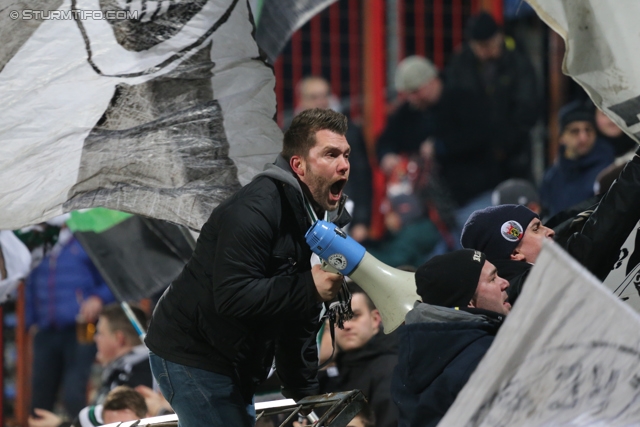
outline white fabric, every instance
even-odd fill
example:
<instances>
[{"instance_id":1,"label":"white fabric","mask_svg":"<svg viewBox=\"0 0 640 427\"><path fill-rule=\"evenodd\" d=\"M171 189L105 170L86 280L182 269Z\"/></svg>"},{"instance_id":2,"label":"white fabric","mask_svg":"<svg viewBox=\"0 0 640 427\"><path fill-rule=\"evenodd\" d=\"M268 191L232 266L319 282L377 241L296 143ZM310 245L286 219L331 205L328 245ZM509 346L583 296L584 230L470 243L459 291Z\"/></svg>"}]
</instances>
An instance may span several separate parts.
<instances>
[{"instance_id":1,"label":"white fabric","mask_svg":"<svg viewBox=\"0 0 640 427\"><path fill-rule=\"evenodd\" d=\"M78 419L81 427L91 427L103 425L103 416L102 418L103 406L101 405L97 405L93 406L88 406L82 409L78 415ZM92 410L94 418L98 423L96 424L93 422L90 416Z\"/></svg>"},{"instance_id":2,"label":"white fabric","mask_svg":"<svg viewBox=\"0 0 640 427\"><path fill-rule=\"evenodd\" d=\"M624 130L638 142L640 138L640 123L638 116L640 109L640 36L637 23L640 12L640 2L636 0L527 0L543 20L565 40L566 50L563 66L563 72L570 76L584 88L596 105Z\"/></svg>"},{"instance_id":3,"label":"white fabric","mask_svg":"<svg viewBox=\"0 0 640 427\"><path fill-rule=\"evenodd\" d=\"M7 271L7 276L4 280L0 280L0 303L6 301L8 297L16 288L20 280L24 278L29 274L31 263L31 254L25 245L11 231L3 230L0 233L0 247L4 261L5 267Z\"/></svg>"},{"instance_id":4,"label":"white fabric","mask_svg":"<svg viewBox=\"0 0 640 427\"><path fill-rule=\"evenodd\" d=\"M117 42L112 28L106 20L82 19L77 22L71 19L27 20L10 20L7 13L0 17L0 24L13 38L11 43L0 47L0 180L0 228L15 229L46 220L67 210L63 205L70 197L70 190L78 183L84 142L112 102L117 85L141 87L152 79L170 75L199 49L190 50L182 56L176 55L194 44L207 47L211 41L211 90L222 111L220 124L215 123L215 132L222 132L229 144L229 156L237 168L237 180L242 186L281 150L282 133L273 120L276 110L273 70L260 60L246 1L210 0L185 25L178 33L147 49L126 49ZM189 161L182 151L174 149L169 141L151 141L148 151L134 155L137 177L144 180L145 167L149 167L150 192L157 190L158 195L126 202L123 192L111 195L131 212L168 220L197 229L205 222L210 212L209 206L202 212L186 212L187 207L166 200L183 186L180 174L191 176L180 169L181 161ZM133 100L118 119L122 124L135 115L137 123L144 120L152 127L158 117L170 115L172 111L153 111L156 116L144 117L149 99L143 96L138 100ZM126 167L102 180L97 188L115 188L131 182ZM193 135L182 135L187 143L206 144L205 131L196 129ZM77 0L77 10L100 10L101 2L97 0ZM211 185L196 187L193 198L209 197L213 190ZM156 176L174 176L174 189L162 182L152 187ZM52 1L42 0L28 3L33 10L47 10ZM177 162L160 163L157 158L169 150ZM212 27L233 6L230 15L213 33L207 36ZM57 10L67 12L71 11L71 0L63 0ZM97 202L84 201L73 209L95 207ZM92 53L92 61L102 74L94 69L88 58L89 47ZM218 164L207 164L214 171ZM34 32L22 31L26 28L35 28ZM148 71L140 76L127 75ZM91 165L101 170L102 164Z\"/></svg>"},{"instance_id":5,"label":"white fabric","mask_svg":"<svg viewBox=\"0 0 640 427\"><path fill-rule=\"evenodd\" d=\"M544 426L631 426L640 424L640 316L617 298L594 277L554 243L547 242L525 284L522 293L498 334L493 344L438 427L485 426L497 427L516 426L521 427Z\"/></svg>"}]
</instances>

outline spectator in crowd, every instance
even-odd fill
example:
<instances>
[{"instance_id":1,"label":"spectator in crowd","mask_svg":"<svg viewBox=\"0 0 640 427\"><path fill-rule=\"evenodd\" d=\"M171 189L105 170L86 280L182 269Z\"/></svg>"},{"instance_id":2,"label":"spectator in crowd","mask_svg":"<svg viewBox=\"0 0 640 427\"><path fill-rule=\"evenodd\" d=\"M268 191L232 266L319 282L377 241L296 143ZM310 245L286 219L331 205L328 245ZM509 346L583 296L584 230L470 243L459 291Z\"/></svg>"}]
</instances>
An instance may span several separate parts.
<instances>
[{"instance_id":1,"label":"spectator in crowd","mask_svg":"<svg viewBox=\"0 0 640 427\"><path fill-rule=\"evenodd\" d=\"M406 323L398 331L399 346L398 363L394 371L391 388L393 399L399 410L399 426L424 427L436 426L452 404L491 345L504 318L512 308L507 300L508 281L498 276L496 269L481 252L465 249L434 257L419 268L415 275L417 291L423 302L416 304L406 317Z\"/></svg>"},{"instance_id":2,"label":"spectator in crowd","mask_svg":"<svg viewBox=\"0 0 640 427\"><path fill-rule=\"evenodd\" d=\"M348 423L346 427L377 427L375 415L371 409L370 405L365 404L362 410ZM302 423L295 421L297 422L293 422L293 427L304 427Z\"/></svg>"},{"instance_id":3,"label":"spectator in crowd","mask_svg":"<svg viewBox=\"0 0 640 427\"><path fill-rule=\"evenodd\" d=\"M158 416L175 413L169 403L160 392L155 391L151 388L144 385L139 385L135 387L135 391L141 394L145 400L148 410L149 416Z\"/></svg>"},{"instance_id":4,"label":"spectator in crowd","mask_svg":"<svg viewBox=\"0 0 640 427\"><path fill-rule=\"evenodd\" d=\"M544 239L553 239L562 246L572 256L600 280L605 279L618 259L620 249L640 219L640 158L637 153L625 166L617 179L603 196L594 208L579 214L565 222L560 233L542 225L539 216L524 206L504 205L486 208L475 212L466 223L462 233L461 242L464 247L483 251L487 257L510 283L509 292L510 303L514 303L529 272L540 253Z\"/></svg>"},{"instance_id":5,"label":"spectator in crowd","mask_svg":"<svg viewBox=\"0 0 640 427\"><path fill-rule=\"evenodd\" d=\"M395 87L402 102L398 108L388 117L386 126L379 138L376 145L378 160L381 168L385 174L389 175L400 161L400 155L410 156L419 153L422 147L436 133L437 111L443 89L443 83L438 75L438 71L431 61L421 56L409 56L401 61L398 65L395 72Z\"/></svg>"},{"instance_id":6,"label":"spectator in crowd","mask_svg":"<svg viewBox=\"0 0 640 427\"><path fill-rule=\"evenodd\" d=\"M350 177L343 191L349 196L347 207L352 216L352 220L348 228L348 232L356 241L361 242L368 238L372 206L372 175L371 168L364 138L361 128L349 119L347 132L345 136L351 148L350 161ZM298 112L308 109L319 108L326 109L339 107L337 99L333 103L330 85L324 78L316 76L307 76L296 85L297 107ZM351 207L349 200L354 203Z\"/></svg>"},{"instance_id":7,"label":"spectator in crowd","mask_svg":"<svg viewBox=\"0 0 640 427\"><path fill-rule=\"evenodd\" d=\"M609 143L614 150L614 154L616 158L624 155L635 150L638 144L621 130L616 123L611 120L604 112L597 108L595 110L595 121L598 137Z\"/></svg>"},{"instance_id":8,"label":"spectator in crowd","mask_svg":"<svg viewBox=\"0 0 640 427\"><path fill-rule=\"evenodd\" d=\"M540 216L541 210L540 199L536 187L530 182L523 179L514 178L505 181L498 185L494 190L492 194L492 205L494 206L506 204L523 205Z\"/></svg>"},{"instance_id":9,"label":"spectator in crowd","mask_svg":"<svg viewBox=\"0 0 640 427\"><path fill-rule=\"evenodd\" d=\"M94 404L102 404L109 392L119 386L124 385L134 387L141 385L152 388L152 376L149 361L149 354L147 349L142 343L133 326L120 305L114 303L105 306L99 317L96 334L94 338L97 346L96 358L103 368L100 387L97 392ZM29 418L30 427L64 427L63 419L52 412L44 410L38 410L34 413L38 416ZM146 325L146 315L139 307L130 306L140 325Z\"/></svg>"},{"instance_id":10,"label":"spectator in crowd","mask_svg":"<svg viewBox=\"0 0 640 427\"><path fill-rule=\"evenodd\" d=\"M304 240L304 234L316 218L328 218L341 228L351 220L344 208L343 188L349 176L349 145L345 137L347 121L345 116L333 110L316 109L304 111L294 118L284 137L283 152L250 183L215 208L210 218L203 226L192 257L180 276L169 286L156 306L145 341L151 352L150 363L161 390L184 425L233 426L252 426L255 422L254 394L257 386L266 380L275 358L276 372L283 385L283 396L298 400L318 393L316 336L319 329L322 303L332 301L342 288L343 278L310 263L312 252Z\"/></svg>"},{"instance_id":11,"label":"spectator in crowd","mask_svg":"<svg viewBox=\"0 0 640 427\"><path fill-rule=\"evenodd\" d=\"M100 388L97 390L94 405L103 403L107 395L118 386L125 385L129 387L135 387L141 385L148 387L154 385L149 364L149 352L142 342L131 322L118 302L105 306L99 316L97 328L94 338L97 348L96 359L102 366L102 375ZM67 426L63 419L50 411L40 409L35 411L36 417L29 417L30 427L63 427ZM146 326L147 322L147 316L140 308L132 305L131 309L141 325ZM83 418L82 413L89 409L85 408L80 412L79 419Z\"/></svg>"},{"instance_id":12,"label":"spectator in crowd","mask_svg":"<svg viewBox=\"0 0 640 427\"><path fill-rule=\"evenodd\" d=\"M505 48L502 33L490 16L480 15L470 21L467 32L471 40L464 50L453 60L450 68L446 70L444 87L430 109L431 121L422 123L405 123L405 127L418 130L431 123L429 135L424 131L418 131L421 138L415 138L414 149L421 146L420 153L433 153L438 164L438 173L457 205L455 227L450 227L459 235L460 228L472 211L491 205L491 190L501 181L512 176L529 176L528 132L536 121L537 113L533 68L527 59L519 53ZM399 66L395 78L411 77L407 81L425 82L414 76L429 76L426 72L417 73L409 66L407 72ZM392 132L389 125L389 139L396 135L402 140L402 131ZM447 213L446 209L439 205L438 213ZM419 96L422 91L415 91L414 96ZM403 114L400 108L397 114Z\"/></svg>"},{"instance_id":13,"label":"spectator in crowd","mask_svg":"<svg viewBox=\"0 0 640 427\"><path fill-rule=\"evenodd\" d=\"M138 420L148 416L147 406L144 398L141 394L129 387L125 386L118 386L108 393L103 404L88 406L82 410L76 419L72 422L63 422L58 427L92 427L119 422L132 421ZM29 427L45 427L50 424L44 424L44 418L37 420L30 420Z\"/></svg>"},{"instance_id":14,"label":"spectator in crowd","mask_svg":"<svg viewBox=\"0 0 640 427\"><path fill-rule=\"evenodd\" d=\"M590 212L597 205L601 198L609 189L613 183L618 177L628 162L634 158L635 154L634 150L625 152L619 151L623 154L615 158L614 162L599 172L596 177L593 189L595 195L547 219L545 225L556 230L556 240L564 241L565 239L561 237L564 233L563 229L571 229L567 225L567 221L584 212ZM596 110L596 126L598 133L598 139L613 141L603 136L604 134L613 135L616 129L621 132L617 125L599 110ZM636 149L638 145L625 135L620 137L620 141L611 144L616 153L624 144L624 138L628 138ZM585 101L588 108L595 109L591 101ZM606 129L601 133L600 128Z\"/></svg>"},{"instance_id":15,"label":"spectator in crowd","mask_svg":"<svg viewBox=\"0 0 640 427\"><path fill-rule=\"evenodd\" d=\"M385 264L395 267L407 265L416 267L423 263L428 257L440 240L441 236L436 227L429 218L422 216L422 208L416 196L412 194L399 194L388 199L384 206L384 215L387 232L386 236L379 242L369 242L366 246L369 253Z\"/></svg>"},{"instance_id":16,"label":"spectator in crowd","mask_svg":"<svg viewBox=\"0 0 640 427\"><path fill-rule=\"evenodd\" d=\"M446 71L447 86L453 89L462 89L471 94L469 100L461 100L456 108L472 110L484 124L481 130L489 134L489 143L484 148L491 152L494 160L499 166L500 175L498 182L513 177L529 178L531 174L529 133L539 117L538 96L534 69L527 56L515 48L515 42L509 39L510 43L505 44L505 37L501 29L486 11L469 18L466 29L467 42L460 53L455 55Z\"/></svg>"},{"instance_id":17,"label":"spectator in crowd","mask_svg":"<svg viewBox=\"0 0 640 427\"><path fill-rule=\"evenodd\" d=\"M148 350L141 340L131 322L119 304L112 304L105 307L99 318L95 339L98 348L96 359L103 366L101 387L98 391L96 400L99 404L109 391L120 385L126 385L130 387L141 385L152 387L152 375L149 363L149 355ZM146 327L147 323L147 317L139 307L131 306L132 311L140 324Z\"/></svg>"},{"instance_id":18,"label":"spectator in crowd","mask_svg":"<svg viewBox=\"0 0 640 427\"><path fill-rule=\"evenodd\" d=\"M118 422L133 421L144 418L148 416L148 412L144 397L141 394L127 386L118 386L109 392L101 404L88 406L82 409L76 419L72 422L63 422L54 414L47 411L36 410L40 417L38 418L31 417L29 420L29 427L48 427L54 425L61 427L93 427Z\"/></svg>"},{"instance_id":19,"label":"spectator in crowd","mask_svg":"<svg viewBox=\"0 0 640 427\"><path fill-rule=\"evenodd\" d=\"M594 185L597 175L614 161L614 151L607 143L597 138L594 120L594 114L592 109L578 102L574 102L563 107L560 112L560 150L557 162L545 172L540 192L543 208L552 216L593 196L594 192Z\"/></svg>"},{"instance_id":20,"label":"spectator in crowd","mask_svg":"<svg viewBox=\"0 0 640 427\"><path fill-rule=\"evenodd\" d=\"M369 405L365 405L365 407L350 421L346 427L375 427L380 424L376 424L376 419L374 413Z\"/></svg>"},{"instance_id":21,"label":"spectator in crowd","mask_svg":"<svg viewBox=\"0 0 640 427\"><path fill-rule=\"evenodd\" d=\"M387 124L377 142L377 153L380 166L387 179L387 197L415 194L419 199L424 216L430 219L436 226L442 237L440 252L452 248L458 243L452 234L457 226L455 215L456 206L447 187L450 182L443 182L440 178L440 172L435 160L434 140L439 128L444 86L436 68L428 59L420 56L410 56L399 62L395 72L395 84L401 103L395 111L388 117Z\"/></svg>"},{"instance_id":22,"label":"spectator in crowd","mask_svg":"<svg viewBox=\"0 0 640 427\"><path fill-rule=\"evenodd\" d=\"M360 390L367 399L375 415L376 426L381 427L397 426L397 410L391 398L390 391L390 382L393 369L397 362L397 347L395 334L388 335L384 334L380 314L368 296L352 282L349 286L352 294L351 306L354 313L354 319L344 322L344 329L335 328L335 338L338 349L335 358L335 364L320 373L319 377L321 393L356 390Z\"/></svg>"},{"instance_id":23,"label":"spectator in crowd","mask_svg":"<svg viewBox=\"0 0 640 427\"><path fill-rule=\"evenodd\" d=\"M79 342L76 326L78 320L92 329L104 304L114 301L114 297L87 254L68 228L64 224L65 218L61 217L54 220L58 226L62 226L56 243L30 274L26 282L26 322L33 335L32 396L31 406L52 412L60 389L64 411L74 417L87 403L87 386L91 369L97 349L90 338L84 343Z\"/></svg>"},{"instance_id":24,"label":"spectator in crowd","mask_svg":"<svg viewBox=\"0 0 640 427\"><path fill-rule=\"evenodd\" d=\"M295 115L305 110L314 108L329 109L336 111L341 111L340 99L332 93L329 83L324 77L312 75L300 79L295 86Z\"/></svg>"},{"instance_id":25,"label":"spectator in crowd","mask_svg":"<svg viewBox=\"0 0 640 427\"><path fill-rule=\"evenodd\" d=\"M139 393L133 389L127 386L117 386L109 392L104 401L102 413L104 424L119 422L139 420L146 417L148 412L144 397Z\"/></svg>"}]
</instances>

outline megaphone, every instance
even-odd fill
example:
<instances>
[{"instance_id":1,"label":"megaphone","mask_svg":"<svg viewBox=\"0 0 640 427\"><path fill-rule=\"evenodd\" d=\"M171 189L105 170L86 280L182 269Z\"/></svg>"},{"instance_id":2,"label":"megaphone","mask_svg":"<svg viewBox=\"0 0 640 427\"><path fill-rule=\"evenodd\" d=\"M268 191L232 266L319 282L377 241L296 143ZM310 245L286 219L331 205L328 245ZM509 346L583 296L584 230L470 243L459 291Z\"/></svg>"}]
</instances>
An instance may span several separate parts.
<instances>
[{"instance_id":1,"label":"megaphone","mask_svg":"<svg viewBox=\"0 0 640 427\"><path fill-rule=\"evenodd\" d=\"M306 233L305 238L312 251L335 270L330 270L349 277L360 286L373 302L381 314L385 333L390 333L399 327L404 321L406 315L421 298L416 294L415 274L391 267L381 262L367 252L365 248L349 236L341 229L334 224L323 220L318 220Z\"/></svg>"}]
</instances>

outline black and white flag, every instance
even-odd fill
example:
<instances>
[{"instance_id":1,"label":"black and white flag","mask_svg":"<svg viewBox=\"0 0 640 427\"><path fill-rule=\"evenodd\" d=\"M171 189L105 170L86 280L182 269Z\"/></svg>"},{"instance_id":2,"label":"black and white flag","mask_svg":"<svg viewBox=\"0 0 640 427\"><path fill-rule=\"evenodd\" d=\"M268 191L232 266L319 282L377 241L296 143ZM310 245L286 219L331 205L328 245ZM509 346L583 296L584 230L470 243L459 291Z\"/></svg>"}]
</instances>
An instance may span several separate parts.
<instances>
[{"instance_id":1,"label":"black and white flag","mask_svg":"<svg viewBox=\"0 0 640 427\"><path fill-rule=\"evenodd\" d=\"M545 22L565 40L566 50L563 66L563 72L570 76L584 88L595 104L602 110L631 137L640 143L640 58L638 54L640 47L640 32L637 24L640 13L640 3L636 0L617 0L613 1L591 0L526 0Z\"/></svg>"},{"instance_id":2,"label":"black and white flag","mask_svg":"<svg viewBox=\"0 0 640 427\"><path fill-rule=\"evenodd\" d=\"M276 112L273 71L260 54L254 38L255 29L246 0L67 0L59 1L29 0L16 2L0 11L0 36L9 42L0 46L0 228L16 229L72 210L100 206L175 222L198 231L214 207L247 182L281 150L282 134L273 119Z\"/></svg>"}]
</instances>

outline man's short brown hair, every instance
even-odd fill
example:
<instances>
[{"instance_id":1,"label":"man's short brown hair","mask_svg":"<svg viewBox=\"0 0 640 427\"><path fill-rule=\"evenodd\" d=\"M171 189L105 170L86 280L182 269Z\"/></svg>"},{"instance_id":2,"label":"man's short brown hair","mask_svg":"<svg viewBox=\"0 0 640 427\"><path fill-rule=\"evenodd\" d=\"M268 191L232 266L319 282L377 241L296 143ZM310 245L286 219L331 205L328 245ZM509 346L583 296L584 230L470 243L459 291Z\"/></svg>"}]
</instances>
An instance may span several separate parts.
<instances>
[{"instance_id":1,"label":"man's short brown hair","mask_svg":"<svg viewBox=\"0 0 640 427\"><path fill-rule=\"evenodd\" d=\"M323 130L328 130L337 134L344 136L347 130L347 118L342 114L329 109L324 109L316 108L303 111L293 119L291 125L284 135L284 139L282 155L287 161L295 155L306 157L309 151L316 144L316 132Z\"/></svg>"},{"instance_id":2,"label":"man's short brown hair","mask_svg":"<svg viewBox=\"0 0 640 427\"><path fill-rule=\"evenodd\" d=\"M100 317L104 317L108 322L109 328L113 334L117 331L121 331L131 345L138 345L142 343L135 329L119 303L111 303L103 308L100 314ZM130 307L138 321L146 331L147 323L147 315L139 308L130 304Z\"/></svg>"},{"instance_id":3,"label":"man's short brown hair","mask_svg":"<svg viewBox=\"0 0 640 427\"><path fill-rule=\"evenodd\" d=\"M376 306L366 292L359 286L354 282L350 282L346 285L349 291L352 295L357 293L361 293L365 298L368 307L370 312L371 311L376 310Z\"/></svg>"},{"instance_id":4,"label":"man's short brown hair","mask_svg":"<svg viewBox=\"0 0 640 427\"><path fill-rule=\"evenodd\" d=\"M108 393L103 404L103 411L109 410L116 411L130 409L133 413L140 418L146 417L148 410L144 397L141 394L130 387L126 386L117 386Z\"/></svg>"}]
</instances>

